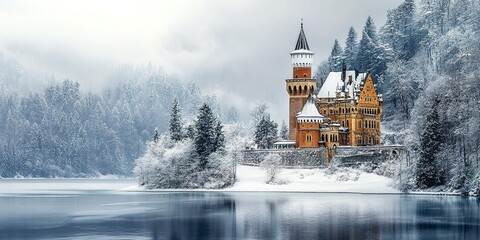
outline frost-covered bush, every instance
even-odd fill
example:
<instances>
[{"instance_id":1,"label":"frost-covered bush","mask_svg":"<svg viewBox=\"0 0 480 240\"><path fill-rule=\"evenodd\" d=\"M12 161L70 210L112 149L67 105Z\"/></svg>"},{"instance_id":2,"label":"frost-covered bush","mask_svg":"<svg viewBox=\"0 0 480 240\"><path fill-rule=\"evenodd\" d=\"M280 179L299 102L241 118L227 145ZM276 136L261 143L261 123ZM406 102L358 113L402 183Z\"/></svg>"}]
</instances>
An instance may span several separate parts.
<instances>
[{"instance_id":1,"label":"frost-covered bush","mask_svg":"<svg viewBox=\"0 0 480 240\"><path fill-rule=\"evenodd\" d=\"M378 175L383 176L390 178L394 178L396 174L397 170L397 166L398 167L393 160L389 161L388 161L380 163L372 172Z\"/></svg>"},{"instance_id":2,"label":"frost-covered bush","mask_svg":"<svg viewBox=\"0 0 480 240\"><path fill-rule=\"evenodd\" d=\"M157 189L161 188L165 189L180 188L223 188L233 183L233 165L232 156L229 152L215 153L209 156L208 163L204 170L199 167L199 159L196 155L192 140L186 139L176 142L171 141L166 135L162 135L156 142L147 142L147 152L140 158L136 160L136 166L133 171L135 175L139 178L139 183L149 189Z\"/></svg>"},{"instance_id":3,"label":"frost-covered bush","mask_svg":"<svg viewBox=\"0 0 480 240\"><path fill-rule=\"evenodd\" d=\"M280 170L281 162L281 156L278 154L268 154L260 164L260 165L266 172L266 183L269 184L274 184L276 181L276 177Z\"/></svg>"}]
</instances>

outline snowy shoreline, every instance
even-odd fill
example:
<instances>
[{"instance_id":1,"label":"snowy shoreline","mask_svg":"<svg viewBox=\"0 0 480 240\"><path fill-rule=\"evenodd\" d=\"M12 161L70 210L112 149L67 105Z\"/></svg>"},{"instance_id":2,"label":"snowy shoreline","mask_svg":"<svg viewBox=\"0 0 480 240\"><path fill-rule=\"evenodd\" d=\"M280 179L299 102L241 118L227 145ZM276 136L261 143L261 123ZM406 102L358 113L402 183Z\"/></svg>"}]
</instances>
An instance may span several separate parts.
<instances>
[{"instance_id":1,"label":"snowy shoreline","mask_svg":"<svg viewBox=\"0 0 480 240\"><path fill-rule=\"evenodd\" d=\"M333 173L329 173L327 169L282 168L277 179L286 181L286 184L277 185L273 185L265 183L265 171L259 167L244 165L237 165L237 181L233 186L222 189L146 189L142 186L135 185L119 190L127 192L222 192L226 193L239 192L250 192L255 193L259 192L278 193L324 193L367 194L387 194L410 195L430 195L453 196L463 196L459 193L445 192L429 192L425 191L407 192L401 192L393 187L393 179L371 173L367 173L356 169L350 169Z\"/></svg>"},{"instance_id":2,"label":"snowy shoreline","mask_svg":"<svg viewBox=\"0 0 480 240\"><path fill-rule=\"evenodd\" d=\"M268 184L265 182L266 178L265 170L259 167L242 165L237 165L237 179L234 185L230 187L222 189L145 189L141 186L130 186L120 191L147 191L151 192L166 191L178 192L197 191L226 192L288 192L292 193L296 192L309 193L348 193L371 194L402 194L399 190L392 188L393 180L389 178L371 173L367 173L356 169L341 169L335 172L329 172L329 169L297 169L282 168L276 179L278 184Z\"/></svg>"}]
</instances>

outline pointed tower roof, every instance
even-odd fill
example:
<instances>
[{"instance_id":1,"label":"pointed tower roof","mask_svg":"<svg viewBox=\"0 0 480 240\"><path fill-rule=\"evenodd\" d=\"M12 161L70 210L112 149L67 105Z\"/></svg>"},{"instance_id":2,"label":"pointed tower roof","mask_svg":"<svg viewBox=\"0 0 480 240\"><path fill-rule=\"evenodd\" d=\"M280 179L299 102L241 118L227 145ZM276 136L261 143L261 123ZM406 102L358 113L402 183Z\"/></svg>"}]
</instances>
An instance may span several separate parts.
<instances>
[{"instance_id":1,"label":"pointed tower roof","mask_svg":"<svg viewBox=\"0 0 480 240\"><path fill-rule=\"evenodd\" d=\"M299 35L295 48L295 50L302 50L300 49L306 50L310 50L308 44L304 31L303 26L303 18L301 24L301 29Z\"/></svg>"},{"instance_id":2,"label":"pointed tower roof","mask_svg":"<svg viewBox=\"0 0 480 240\"><path fill-rule=\"evenodd\" d=\"M321 123L324 117L324 116L320 114L315 104L315 98L314 94L310 94L302 110L297 116L297 121L300 122L316 122Z\"/></svg>"}]
</instances>

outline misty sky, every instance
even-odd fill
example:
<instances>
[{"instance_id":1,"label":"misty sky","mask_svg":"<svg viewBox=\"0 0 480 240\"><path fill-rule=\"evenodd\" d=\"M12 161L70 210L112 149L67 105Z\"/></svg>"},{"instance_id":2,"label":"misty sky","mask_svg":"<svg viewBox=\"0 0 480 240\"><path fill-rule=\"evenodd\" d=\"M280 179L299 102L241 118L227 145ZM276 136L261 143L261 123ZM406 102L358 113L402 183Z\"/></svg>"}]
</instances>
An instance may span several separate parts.
<instances>
[{"instance_id":1,"label":"misty sky","mask_svg":"<svg viewBox=\"0 0 480 240\"><path fill-rule=\"evenodd\" d=\"M349 27L354 26L360 36L367 15L373 16L378 29L385 21L386 12L400 4L402 0L355 0L267 1L250 0L234 1L219 0L213 1L122 1L118 0L44 1L0 1L0 50L5 56L12 57L25 66L51 74L60 80L67 78L80 82L83 89L97 91L105 86L105 75L123 63L138 65L151 63L162 67L169 75L176 75L184 81L198 80L204 94L210 90L219 100L238 107L244 119L248 117L248 112L258 103L267 103L274 119L279 121L288 119L288 100L285 88L285 79L291 77L290 54L294 47L300 29L300 18L304 19L305 31L311 50L315 52L315 65L328 56L335 37L343 44Z\"/></svg>"}]
</instances>

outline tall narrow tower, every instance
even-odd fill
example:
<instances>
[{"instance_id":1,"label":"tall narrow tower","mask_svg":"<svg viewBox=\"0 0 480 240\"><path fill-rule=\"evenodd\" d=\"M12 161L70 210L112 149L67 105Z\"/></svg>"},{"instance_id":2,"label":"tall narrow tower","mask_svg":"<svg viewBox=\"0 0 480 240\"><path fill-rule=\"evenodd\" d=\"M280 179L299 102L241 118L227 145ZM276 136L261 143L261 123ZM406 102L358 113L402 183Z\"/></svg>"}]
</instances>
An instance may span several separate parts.
<instances>
[{"instance_id":1,"label":"tall narrow tower","mask_svg":"<svg viewBox=\"0 0 480 240\"><path fill-rule=\"evenodd\" d=\"M300 32L294 51L290 53L291 57L291 62L293 70L292 78L286 80L286 89L289 96L289 140L295 140L297 128L296 130L297 115L302 109L310 93L316 91L316 80L311 77L311 66L313 62L313 57L314 53L310 51L304 31L303 26L303 20L302 20Z\"/></svg>"}]
</instances>

